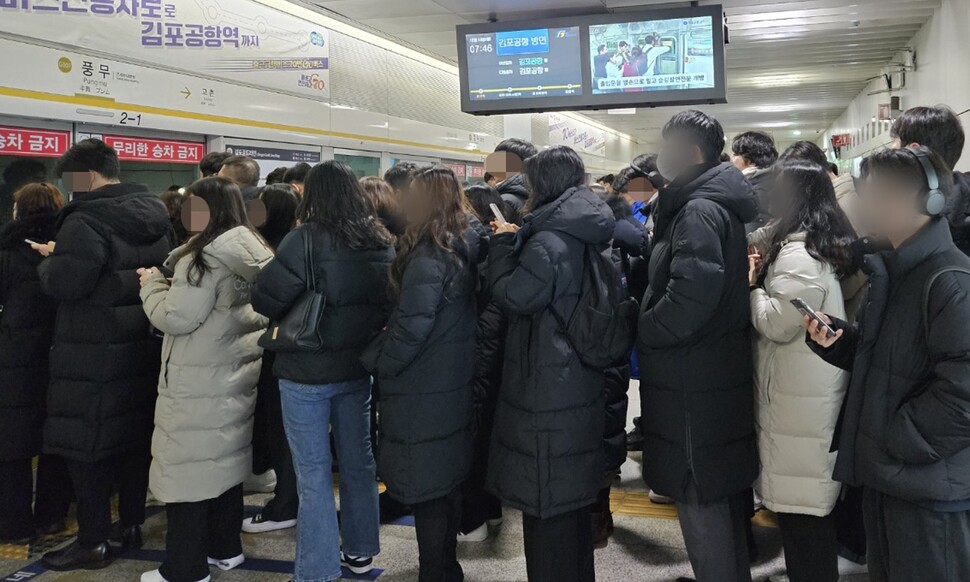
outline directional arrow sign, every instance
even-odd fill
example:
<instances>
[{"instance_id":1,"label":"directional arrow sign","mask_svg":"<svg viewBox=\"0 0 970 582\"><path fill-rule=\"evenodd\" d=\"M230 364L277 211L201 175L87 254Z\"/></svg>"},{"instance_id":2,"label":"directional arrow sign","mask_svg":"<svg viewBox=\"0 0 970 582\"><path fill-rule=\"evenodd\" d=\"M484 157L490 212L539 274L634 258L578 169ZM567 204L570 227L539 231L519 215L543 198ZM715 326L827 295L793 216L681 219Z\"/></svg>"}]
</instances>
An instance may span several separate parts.
<instances>
[{"instance_id":1,"label":"directional arrow sign","mask_svg":"<svg viewBox=\"0 0 970 582\"><path fill-rule=\"evenodd\" d=\"M186 87L183 91L179 92L185 96L185 99L188 99L191 95L191 91Z\"/></svg>"}]
</instances>

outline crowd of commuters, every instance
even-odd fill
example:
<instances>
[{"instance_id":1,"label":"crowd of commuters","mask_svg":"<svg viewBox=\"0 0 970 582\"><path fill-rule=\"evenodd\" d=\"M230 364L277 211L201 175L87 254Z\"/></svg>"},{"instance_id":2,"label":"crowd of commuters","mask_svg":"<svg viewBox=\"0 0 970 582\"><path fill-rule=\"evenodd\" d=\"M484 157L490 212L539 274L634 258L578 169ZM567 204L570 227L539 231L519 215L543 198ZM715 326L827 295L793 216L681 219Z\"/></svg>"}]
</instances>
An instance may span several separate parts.
<instances>
[{"instance_id":1,"label":"crowd of commuters","mask_svg":"<svg viewBox=\"0 0 970 582\"><path fill-rule=\"evenodd\" d=\"M643 476L656 502L675 503L690 563L698 582L750 582L754 548L750 521L756 501L777 515L789 581L836 582L843 558L865 563L874 582L970 580L970 257L970 180L953 170L965 145L960 121L945 107L917 107L895 120L892 147L863 159L858 174L838 174L818 145L798 141L779 155L770 135L752 131L737 135L724 162L725 133L716 119L696 110L678 113L663 127L661 149L588 186L582 158L568 146L543 149L511 137L495 148L508 161L501 177L466 186L448 168L399 162L382 177L360 178L336 160L275 170L260 187L260 166L251 158L211 152L201 163L202 180L157 195L122 181L117 153L94 138L72 146L55 170L70 196L22 167L0 243L0 539L23 540L64 531L70 504L77 503L78 538L42 559L52 570L101 569L127 549L140 547L148 491L166 507L166 560L142 582L203 582L212 567L230 571L245 561L240 534L296 528L295 582L336 580L344 569L366 575L380 552L380 524L406 512L414 515L421 582L461 582L458 543L483 541L501 521L503 505L522 511L526 575L531 582L587 582L595 579L594 549L606 546L612 533L611 487L630 446L643 451ZM243 518L243 496L257 475L276 476L264 489L275 494L255 516ZM630 378L639 378L642 411L630 436L625 431ZM590 353L591 341L620 347L619 357ZM111 498L117 492L120 522L111 524ZM334 471L339 472L339 519L334 491Z\"/></svg>"}]
</instances>

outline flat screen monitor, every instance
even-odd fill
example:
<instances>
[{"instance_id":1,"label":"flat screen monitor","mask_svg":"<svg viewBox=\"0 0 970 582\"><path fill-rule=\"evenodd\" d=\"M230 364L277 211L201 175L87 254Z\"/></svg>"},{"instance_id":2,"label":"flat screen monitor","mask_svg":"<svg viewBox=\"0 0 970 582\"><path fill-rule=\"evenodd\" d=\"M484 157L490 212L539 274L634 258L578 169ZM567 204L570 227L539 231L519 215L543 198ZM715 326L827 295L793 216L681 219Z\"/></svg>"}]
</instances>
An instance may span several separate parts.
<instances>
[{"instance_id":1,"label":"flat screen monitor","mask_svg":"<svg viewBox=\"0 0 970 582\"><path fill-rule=\"evenodd\" d=\"M720 5L560 18L543 21L498 23L458 26L459 63L463 112L479 114L687 105L726 102L723 13Z\"/></svg>"},{"instance_id":2,"label":"flat screen monitor","mask_svg":"<svg viewBox=\"0 0 970 582\"><path fill-rule=\"evenodd\" d=\"M562 103L576 103L588 91L583 82L582 49L579 26L541 26L533 25L527 28L463 33L463 100L470 108L484 111L532 108L527 103L538 101Z\"/></svg>"}]
</instances>

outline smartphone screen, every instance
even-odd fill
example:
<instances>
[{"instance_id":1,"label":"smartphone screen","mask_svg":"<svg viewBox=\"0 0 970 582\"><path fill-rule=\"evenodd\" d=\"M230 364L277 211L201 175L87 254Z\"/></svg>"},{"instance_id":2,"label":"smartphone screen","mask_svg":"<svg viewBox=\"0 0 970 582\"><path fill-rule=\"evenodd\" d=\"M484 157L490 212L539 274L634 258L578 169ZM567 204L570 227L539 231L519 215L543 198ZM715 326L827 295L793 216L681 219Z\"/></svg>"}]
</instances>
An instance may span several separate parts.
<instances>
[{"instance_id":1,"label":"smartphone screen","mask_svg":"<svg viewBox=\"0 0 970 582\"><path fill-rule=\"evenodd\" d=\"M507 224L507 221L501 212L499 208L495 203L490 203L490 207L496 219L499 224Z\"/></svg>"},{"instance_id":2,"label":"smartphone screen","mask_svg":"<svg viewBox=\"0 0 970 582\"><path fill-rule=\"evenodd\" d=\"M38 245L41 243L38 243L29 239L24 239L24 242L29 245Z\"/></svg>"}]
</instances>

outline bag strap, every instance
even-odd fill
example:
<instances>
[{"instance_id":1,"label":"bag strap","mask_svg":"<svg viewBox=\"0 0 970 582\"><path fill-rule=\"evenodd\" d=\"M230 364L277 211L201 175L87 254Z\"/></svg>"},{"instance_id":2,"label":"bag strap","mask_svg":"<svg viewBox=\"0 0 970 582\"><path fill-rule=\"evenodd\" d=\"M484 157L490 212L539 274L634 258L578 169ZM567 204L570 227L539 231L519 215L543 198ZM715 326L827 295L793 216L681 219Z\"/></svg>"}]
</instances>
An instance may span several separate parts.
<instances>
[{"instance_id":1,"label":"bag strap","mask_svg":"<svg viewBox=\"0 0 970 582\"><path fill-rule=\"evenodd\" d=\"M311 237L309 233L309 226L305 225L302 229L302 236L304 245L305 265L306 290L316 292L316 284L313 269L313 254Z\"/></svg>"},{"instance_id":2,"label":"bag strap","mask_svg":"<svg viewBox=\"0 0 970 582\"><path fill-rule=\"evenodd\" d=\"M924 337L929 338L929 304L931 291L934 284L939 277L946 273L951 272L961 273L970 275L970 270L959 267L947 266L949 267L943 267L932 273L927 280L924 289L922 307L924 333Z\"/></svg>"}]
</instances>

